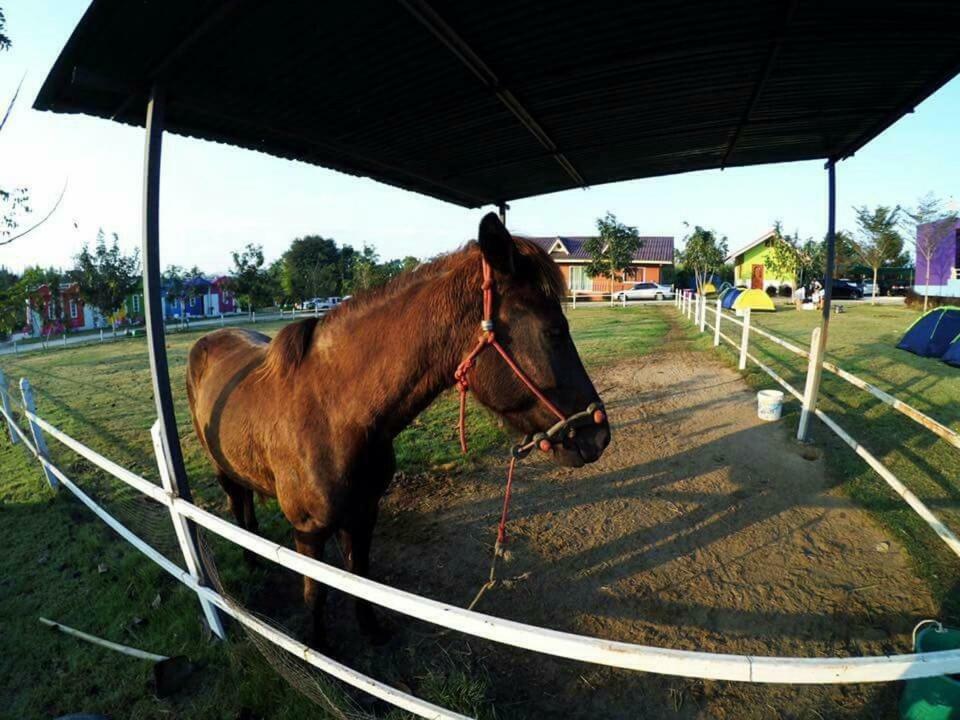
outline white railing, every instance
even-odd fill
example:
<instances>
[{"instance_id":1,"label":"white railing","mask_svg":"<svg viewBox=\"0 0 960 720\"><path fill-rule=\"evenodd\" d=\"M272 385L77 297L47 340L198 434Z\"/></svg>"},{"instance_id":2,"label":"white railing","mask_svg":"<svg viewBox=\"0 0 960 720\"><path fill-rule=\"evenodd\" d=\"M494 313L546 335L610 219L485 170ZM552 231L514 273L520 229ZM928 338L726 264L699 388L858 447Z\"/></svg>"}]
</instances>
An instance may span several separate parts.
<instances>
[{"instance_id":1,"label":"white railing","mask_svg":"<svg viewBox=\"0 0 960 720\"><path fill-rule=\"evenodd\" d=\"M440 626L515 647L564 658L625 669L694 678L763 683L819 684L882 682L960 673L960 650L871 657L778 657L699 652L612 641L564 632L508 620L453 606L372 581L300 554L243 529L176 496L171 483L160 486L120 466L53 426L35 412L27 379L22 379L23 413L31 428L32 438L19 426L12 412L5 379L0 372L0 411L12 436L36 457L52 487L65 487L118 534L197 595L205 610L215 607L273 643L340 680L417 715L430 718L460 718L464 717L388 686L336 662L271 627L202 583L193 567L197 553L188 533L176 532L188 567L184 569L154 549L100 506L52 462L44 440L44 432L101 469L169 509L174 523L189 521L275 563L347 593L410 616ZM691 300L684 298L687 311L692 313ZM779 379L795 396L801 394ZM761 363L747 352L747 357L762 367ZM749 329L748 316L741 325ZM735 340L722 336L736 347Z\"/></svg>"},{"instance_id":2,"label":"white railing","mask_svg":"<svg viewBox=\"0 0 960 720\"><path fill-rule=\"evenodd\" d=\"M820 359L820 328L813 329L809 352L751 324L751 311L745 308L742 320L724 312L719 298L711 309L707 298L697 294L686 301L694 308L687 313L699 327L702 333L709 326L714 332L714 346L718 346L722 338L739 352L739 369L745 369L748 359L758 366L801 402L803 413L816 416L887 482L890 487L915 511L953 552L960 558L960 539L913 493L883 464L828 415L815 406L815 384L813 380L818 360L824 369L876 398L938 436L956 448L960 448L960 434L912 406L902 401L831 362ZM791 385L772 369L749 352L751 334L758 335L808 360L805 388L802 393ZM724 322L741 327L740 338L734 341L720 330ZM713 325L706 321L708 311L713 312Z\"/></svg>"}]
</instances>

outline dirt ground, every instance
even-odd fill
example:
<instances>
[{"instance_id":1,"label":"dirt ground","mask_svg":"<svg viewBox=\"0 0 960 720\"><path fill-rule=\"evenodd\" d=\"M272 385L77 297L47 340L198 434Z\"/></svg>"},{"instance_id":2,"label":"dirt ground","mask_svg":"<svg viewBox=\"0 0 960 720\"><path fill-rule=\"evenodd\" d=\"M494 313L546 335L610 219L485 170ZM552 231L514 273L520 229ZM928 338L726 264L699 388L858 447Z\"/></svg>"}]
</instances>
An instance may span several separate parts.
<instances>
[{"instance_id":1,"label":"dirt ground","mask_svg":"<svg viewBox=\"0 0 960 720\"><path fill-rule=\"evenodd\" d=\"M604 638L677 648L764 655L856 655L907 652L912 624L937 612L927 589L912 573L905 551L830 485L818 450L797 445L781 425L757 420L754 396L735 371L701 353L688 352L675 338L664 352L594 372L613 424L613 443L599 462L578 470L557 468L544 458L526 461L518 470L510 521L509 563L501 566L501 584L482 598L477 610L533 624ZM352 645L367 662L393 655L396 681L415 686L416 656L450 652L474 660L488 672L499 717L599 717L766 718L895 717L897 685L829 687L777 686L698 681L622 671L562 660L446 633L399 616L389 616L398 636L384 649L365 649L354 644L352 623L343 624L331 643ZM386 500L374 552L374 576L393 585L465 607L486 577L502 492L503 468L492 465L488 473L467 477L428 476L399 478Z\"/></svg>"}]
</instances>

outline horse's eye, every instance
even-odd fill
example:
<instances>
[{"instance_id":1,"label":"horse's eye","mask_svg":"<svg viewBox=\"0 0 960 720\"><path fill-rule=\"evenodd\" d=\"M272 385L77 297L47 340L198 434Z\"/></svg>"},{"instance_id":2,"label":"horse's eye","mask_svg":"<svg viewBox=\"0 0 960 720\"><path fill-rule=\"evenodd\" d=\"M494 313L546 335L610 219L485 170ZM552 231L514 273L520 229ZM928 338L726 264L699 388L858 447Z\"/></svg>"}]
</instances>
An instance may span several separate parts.
<instances>
[{"instance_id":1,"label":"horse's eye","mask_svg":"<svg viewBox=\"0 0 960 720\"><path fill-rule=\"evenodd\" d=\"M564 332L562 328L554 326L547 328L545 332L548 338L552 340L558 340L562 338L564 334Z\"/></svg>"}]
</instances>

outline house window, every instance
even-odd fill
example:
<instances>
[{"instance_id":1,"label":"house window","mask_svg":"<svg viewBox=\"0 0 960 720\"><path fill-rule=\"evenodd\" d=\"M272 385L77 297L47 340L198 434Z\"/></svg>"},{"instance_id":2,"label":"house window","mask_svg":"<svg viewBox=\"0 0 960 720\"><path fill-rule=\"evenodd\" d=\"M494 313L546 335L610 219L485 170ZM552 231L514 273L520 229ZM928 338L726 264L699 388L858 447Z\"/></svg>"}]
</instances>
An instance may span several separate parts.
<instances>
[{"instance_id":1,"label":"house window","mask_svg":"<svg viewBox=\"0 0 960 720\"><path fill-rule=\"evenodd\" d=\"M135 294L132 298L132 307L134 313L140 313L140 296Z\"/></svg>"},{"instance_id":2,"label":"house window","mask_svg":"<svg viewBox=\"0 0 960 720\"><path fill-rule=\"evenodd\" d=\"M572 265L570 268L570 277L569 286L572 291L582 291L590 289L590 279L583 266Z\"/></svg>"},{"instance_id":3,"label":"house window","mask_svg":"<svg viewBox=\"0 0 960 720\"><path fill-rule=\"evenodd\" d=\"M70 315L71 319L77 319L78 315L78 304L76 300L72 299L69 301L69 305Z\"/></svg>"}]
</instances>

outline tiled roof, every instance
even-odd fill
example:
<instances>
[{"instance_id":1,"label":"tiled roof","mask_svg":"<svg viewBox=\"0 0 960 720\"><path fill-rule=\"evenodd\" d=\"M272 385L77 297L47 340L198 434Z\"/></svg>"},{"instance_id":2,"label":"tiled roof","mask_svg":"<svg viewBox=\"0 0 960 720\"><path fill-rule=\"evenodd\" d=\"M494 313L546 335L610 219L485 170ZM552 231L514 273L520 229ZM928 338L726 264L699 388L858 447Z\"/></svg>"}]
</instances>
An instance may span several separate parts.
<instances>
[{"instance_id":1,"label":"tiled roof","mask_svg":"<svg viewBox=\"0 0 960 720\"><path fill-rule=\"evenodd\" d=\"M641 244L635 256L635 262L667 262L672 263L674 259L674 238L669 236L640 236ZM587 260L591 259L583 246L590 237L584 236L554 236L550 237L526 237L548 252L560 241L569 254L565 254L559 251L554 254L555 259Z\"/></svg>"}]
</instances>

